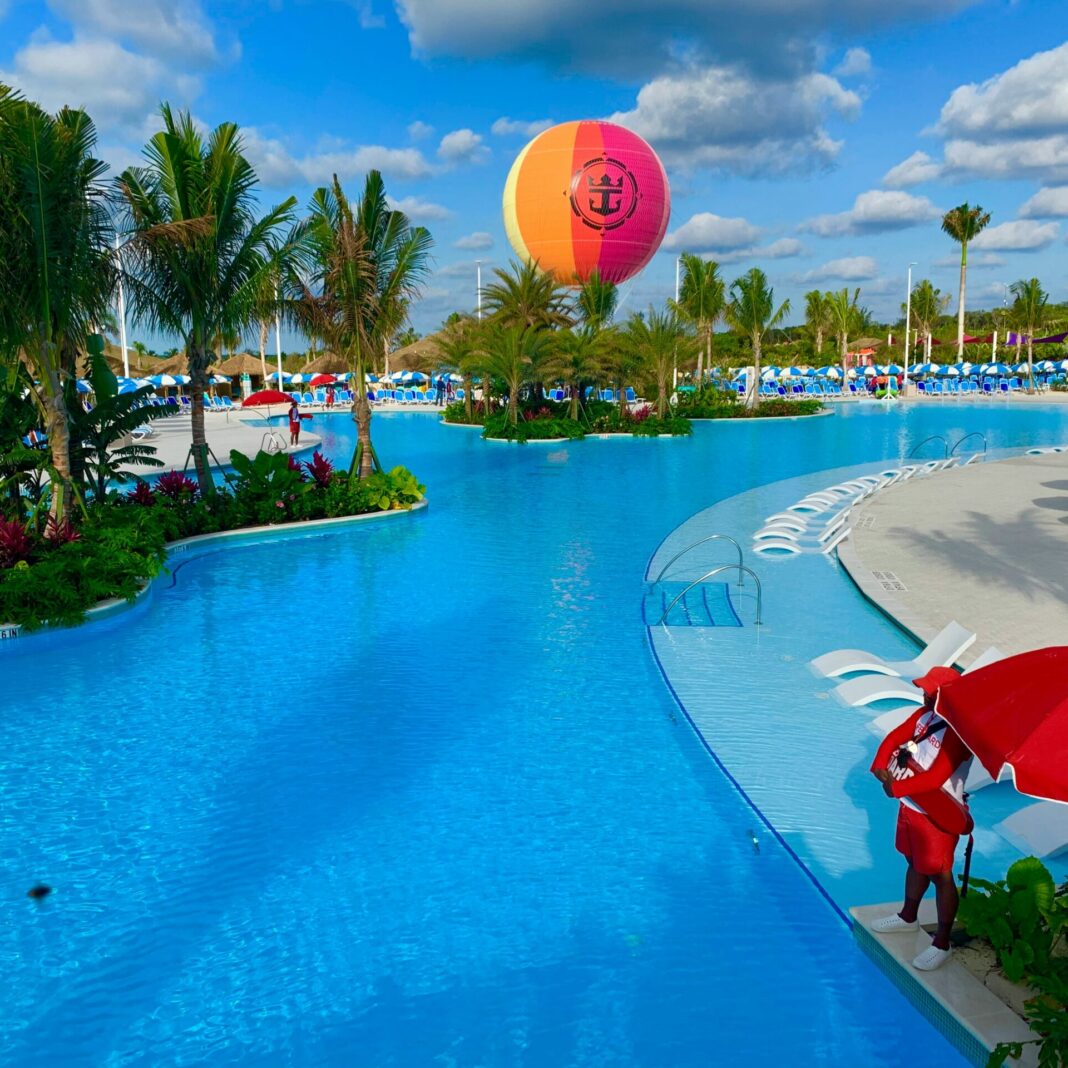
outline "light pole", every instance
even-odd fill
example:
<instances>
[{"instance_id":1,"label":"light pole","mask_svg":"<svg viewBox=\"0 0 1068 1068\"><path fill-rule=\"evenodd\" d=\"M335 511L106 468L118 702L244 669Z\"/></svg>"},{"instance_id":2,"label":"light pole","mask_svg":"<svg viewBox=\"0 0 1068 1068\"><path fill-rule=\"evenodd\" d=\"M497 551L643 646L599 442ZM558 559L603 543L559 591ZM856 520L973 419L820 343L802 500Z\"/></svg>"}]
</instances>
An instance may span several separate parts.
<instances>
[{"instance_id":1,"label":"light pole","mask_svg":"<svg viewBox=\"0 0 1068 1068\"><path fill-rule=\"evenodd\" d=\"M480 322L482 319L482 306L481 283L481 260L476 260L477 312L477 317Z\"/></svg>"},{"instance_id":2,"label":"light pole","mask_svg":"<svg viewBox=\"0 0 1068 1068\"><path fill-rule=\"evenodd\" d=\"M680 290L680 273L681 255L676 257L675 288L675 304L678 305ZM673 393L677 388L678 373L677 360L677 344L675 350L675 357L673 367Z\"/></svg>"},{"instance_id":3,"label":"light pole","mask_svg":"<svg viewBox=\"0 0 1068 1068\"><path fill-rule=\"evenodd\" d=\"M127 342L124 292L122 277L121 257L119 250L119 237L116 233L114 242L116 263L119 268L117 294L120 341L123 362L124 376L129 379L130 375Z\"/></svg>"},{"instance_id":4,"label":"light pole","mask_svg":"<svg viewBox=\"0 0 1068 1068\"><path fill-rule=\"evenodd\" d=\"M914 261L908 264L907 289L906 314L905 332L904 371L902 387L902 394L907 396L909 361L910 327L911 309L911 283L912 267L918 263Z\"/></svg>"},{"instance_id":5,"label":"light pole","mask_svg":"<svg viewBox=\"0 0 1068 1068\"><path fill-rule=\"evenodd\" d=\"M282 351L280 337L280 310L278 305L279 295L276 287L275 292L276 307L275 322L276 344L276 351L278 378L278 389L282 391L283 377Z\"/></svg>"}]
</instances>

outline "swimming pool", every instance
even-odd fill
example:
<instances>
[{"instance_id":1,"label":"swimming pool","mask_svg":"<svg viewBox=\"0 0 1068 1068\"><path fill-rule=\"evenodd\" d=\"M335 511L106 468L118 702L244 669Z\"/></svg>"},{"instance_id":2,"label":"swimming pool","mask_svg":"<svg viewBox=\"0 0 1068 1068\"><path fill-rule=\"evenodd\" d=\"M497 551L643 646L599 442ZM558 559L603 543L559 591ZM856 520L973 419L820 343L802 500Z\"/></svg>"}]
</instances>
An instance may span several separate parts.
<instances>
[{"instance_id":1,"label":"swimming pool","mask_svg":"<svg viewBox=\"0 0 1068 1068\"><path fill-rule=\"evenodd\" d=\"M412 1065L705 1065L717 1063L954 1064L959 1058L855 948L843 924L715 768L677 708L648 650L641 614L645 565L661 538L698 510L755 485L846 463L897 456L926 435L985 430L991 446L1068 441L1068 411L990 404L890 411L859 406L819 421L699 426L689 441L614 440L522 448L490 447L423 414L377 418L375 442L385 463L405 462L427 484L431 507L422 516L190 559L128 618L3 650L0 712L4 909L0 947L0 1055L6 1063L213 1063ZM314 421L326 451L347 459L352 424L337 415ZM40 907L23 895L37 878L57 889ZM904 1021L912 1037L907 1054L896 1040Z\"/></svg>"}]
</instances>

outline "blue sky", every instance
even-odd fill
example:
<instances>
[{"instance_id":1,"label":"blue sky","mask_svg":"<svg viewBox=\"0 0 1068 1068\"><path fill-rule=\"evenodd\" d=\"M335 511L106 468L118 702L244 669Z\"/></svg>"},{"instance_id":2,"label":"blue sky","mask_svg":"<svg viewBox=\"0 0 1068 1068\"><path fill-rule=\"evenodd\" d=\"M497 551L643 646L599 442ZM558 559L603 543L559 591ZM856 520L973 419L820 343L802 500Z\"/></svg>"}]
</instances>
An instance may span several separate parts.
<instances>
[{"instance_id":1,"label":"blue sky","mask_svg":"<svg viewBox=\"0 0 1068 1068\"><path fill-rule=\"evenodd\" d=\"M301 203L335 171L354 190L370 166L383 170L390 195L435 236L435 272L412 318L421 333L434 329L449 311L475 304L474 259L501 266L511 255L501 221L500 196L511 160L540 123L611 116L645 136L665 160L673 190L672 218L664 248L623 294L628 309L671 295L678 249L719 258L727 280L758 264L800 315L806 289L860 286L863 301L880 317L892 316L904 297L906 265L956 298L955 246L939 232L939 212L964 200L982 203L994 219L970 257L969 307L1001 304L1004 283L1037 274L1057 301L1068 299L1064 219L1068 219L1068 6L1061 0L847 0L832 6L821 0L501 0L298 0L207 2L192 0L0 0L0 78L50 107L80 103L98 120L102 156L119 169L133 162L154 128L160 99L189 108L201 122L237 121L263 180L265 202L295 194Z\"/></svg>"}]
</instances>

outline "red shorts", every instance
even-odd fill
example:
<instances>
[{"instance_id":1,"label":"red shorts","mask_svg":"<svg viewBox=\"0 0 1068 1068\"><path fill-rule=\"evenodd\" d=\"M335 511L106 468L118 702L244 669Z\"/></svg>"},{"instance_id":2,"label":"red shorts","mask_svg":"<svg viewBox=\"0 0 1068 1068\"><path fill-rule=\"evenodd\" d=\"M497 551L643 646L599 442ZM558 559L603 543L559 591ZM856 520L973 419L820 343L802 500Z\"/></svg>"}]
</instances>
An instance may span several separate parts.
<instances>
[{"instance_id":1,"label":"red shorts","mask_svg":"<svg viewBox=\"0 0 1068 1068\"><path fill-rule=\"evenodd\" d=\"M952 870L959 836L945 832L936 827L925 814L902 804L900 804L896 833L896 849L907 858L911 866L921 874L931 876Z\"/></svg>"},{"instance_id":2,"label":"red shorts","mask_svg":"<svg viewBox=\"0 0 1068 1068\"><path fill-rule=\"evenodd\" d=\"M298 434L301 428L301 424L298 420L297 422L290 421L289 427L290 429L290 434L294 435Z\"/></svg>"}]
</instances>

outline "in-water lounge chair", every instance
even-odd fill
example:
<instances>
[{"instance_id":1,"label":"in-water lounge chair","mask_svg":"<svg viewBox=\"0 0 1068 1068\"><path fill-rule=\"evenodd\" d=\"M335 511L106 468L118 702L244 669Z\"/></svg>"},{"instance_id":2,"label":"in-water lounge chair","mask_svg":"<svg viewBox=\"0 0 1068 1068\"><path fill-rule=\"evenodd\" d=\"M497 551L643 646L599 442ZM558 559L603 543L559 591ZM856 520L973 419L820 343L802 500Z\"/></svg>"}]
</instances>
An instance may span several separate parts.
<instances>
[{"instance_id":1,"label":"in-water lounge chair","mask_svg":"<svg viewBox=\"0 0 1068 1068\"><path fill-rule=\"evenodd\" d=\"M994 826L995 830L1026 855L1032 855L1042 858L1052 857L1068 849L1068 805L1043 800L1025 807Z\"/></svg>"},{"instance_id":2,"label":"in-water lounge chair","mask_svg":"<svg viewBox=\"0 0 1068 1068\"><path fill-rule=\"evenodd\" d=\"M953 620L933 639L919 655L911 660L889 661L863 650L847 649L832 651L817 658L810 663L818 673L827 677L838 677L846 674L866 672L902 676L910 679L924 675L933 666L950 666L975 640L977 636Z\"/></svg>"},{"instance_id":3,"label":"in-water lounge chair","mask_svg":"<svg viewBox=\"0 0 1068 1068\"><path fill-rule=\"evenodd\" d=\"M837 686L833 692L838 699L848 706L859 707L883 700L900 700L912 705L923 704L924 696L922 691L904 678L893 676L867 674L846 681ZM965 673L971 672L1004 658L1004 654L993 645L973 661Z\"/></svg>"}]
</instances>

